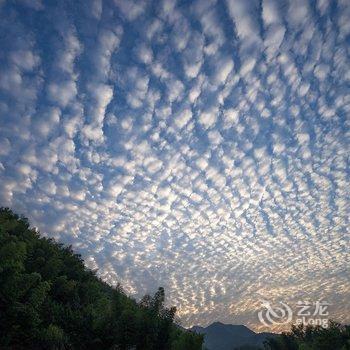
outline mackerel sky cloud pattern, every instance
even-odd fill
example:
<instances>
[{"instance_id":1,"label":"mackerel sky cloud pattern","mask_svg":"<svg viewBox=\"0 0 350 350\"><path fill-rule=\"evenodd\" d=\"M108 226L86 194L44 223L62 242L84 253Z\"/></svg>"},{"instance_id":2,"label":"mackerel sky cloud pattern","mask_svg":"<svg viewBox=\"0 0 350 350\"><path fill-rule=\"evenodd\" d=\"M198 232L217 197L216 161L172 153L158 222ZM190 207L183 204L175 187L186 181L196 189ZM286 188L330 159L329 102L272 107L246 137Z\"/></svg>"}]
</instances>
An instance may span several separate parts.
<instances>
[{"instance_id":1,"label":"mackerel sky cloud pattern","mask_svg":"<svg viewBox=\"0 0 350 350\"><path fill-rule=\"evenodd\" d=\"M350 307L349 201L350 25L350 3L346 0L330 1L282 0L172 1L88 0L80 1L0 0L0 203L26 215L43 232L73 246L102 278L110 283L121 282L128 293L138 296L164 286L184 325L207 324L215 320L244 324L259 330L256 314L261 299L288 302L324 299L332 304L329 310L332 318L349 323Z\"/></svg>"}]
</instances>

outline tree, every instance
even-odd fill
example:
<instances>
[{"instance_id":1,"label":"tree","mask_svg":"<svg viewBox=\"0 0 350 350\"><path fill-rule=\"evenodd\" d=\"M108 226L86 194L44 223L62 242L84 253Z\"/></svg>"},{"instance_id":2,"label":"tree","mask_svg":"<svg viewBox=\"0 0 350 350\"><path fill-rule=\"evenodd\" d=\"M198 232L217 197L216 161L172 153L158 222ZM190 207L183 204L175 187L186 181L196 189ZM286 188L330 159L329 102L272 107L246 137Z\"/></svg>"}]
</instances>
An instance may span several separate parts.
<instances>
[{"instance_id":1,"label":"tree","mask_svg":"<svg viewBox=\"0 0 350 350\"><path fill-rule=\"evenodd\" d=\"M80 255L74 253L71 247L67 247L51 239L41 237L37 231L30 228L28 220L13 213L10 209L2 208L0 212L0 350L34 350L38 349L57 350L66 349L93 350L97 349L106 350L127 350L131 349L144 350L164 350L168 349L197 350L201 349L203 340L201 336L197 336L179 328L174 323L176 308L165 308L165 291L160 287L153 297L147 295L138 303L126 295L120 285L114 288L101 281L94 272L86 269Z\"/></svg>"},{"instance_id":2,"label":"tree","mask_svg":"<svg viewBox=\"0 0 350 350\"><path fill-rule=\"evenodd\" d=\"M341 325L338 323L331 321L328 327L324 328L320 326L301 325L297 326L292 326L291 332L283 333L275 338L270 338L264 343L265 349L272 350L330 350L328 349L337 350L350 350L350 327Z\"/></svg>"}]
</instances>

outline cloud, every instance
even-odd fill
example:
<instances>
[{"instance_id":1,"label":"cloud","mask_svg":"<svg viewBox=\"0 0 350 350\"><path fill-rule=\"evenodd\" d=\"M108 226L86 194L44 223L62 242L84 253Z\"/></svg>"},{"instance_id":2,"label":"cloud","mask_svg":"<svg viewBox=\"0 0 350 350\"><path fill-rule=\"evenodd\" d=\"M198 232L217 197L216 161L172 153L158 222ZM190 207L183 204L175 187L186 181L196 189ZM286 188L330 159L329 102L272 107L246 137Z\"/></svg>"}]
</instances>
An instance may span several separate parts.
<instances>
[{"instance_id":1,"label":"cloud","mask_svg":"<svg viewBox=\"0 0 350 350\"><path fill-rule=\"evenodd\" d=\"M234 64L232 60L228 58L225 58L217 62L217 68L214 75L214 83L217 84L222 84L226 81L234 66Z\"/></svg>"},{"instance_id":2,"label":"cloud","mask_svg":"<svg viewBox=\"0 0 350 350\"><path fill-rule=\"evenodd\" d=\"M182 128L190 121L192 117L192 113L189 109L185 109L179 113L175 119L175 123L177 127L181 129Z\"/></svg>"},{"instance_id":3,"label":"cloud","mask_svg":"<svg viewBox=\"0 0 350 350\"><path fill-rule=\"evenodd\" d=\"M74 81L65 81L61 82L53 82L48 85L47 90L48 96L51 101L58 104L60 107L65 108L75 97L77 93L77 89L76 85Z\"/></svg>"},{"instance_id":4,"label":"cloud","mask_svg":"<svg viewBox=\"0 0 350 350\"><path fill-rule=\"evenodd\" d=\"M257 25L257 21L253 17L258 5L256 1L252 1L248 2L243 0L227 0L227 5L228 11L234 23L236 30L238 36L241 42L241 46L247 49L251 49L253 45L259 46L261 39L259 33L259 29Z\"/></svg>"},{"instance_id":5,"label":"cloud","mask_svg":"<svg viewBox=\"0 0 350 350\"><path fill-rule=\"evenodd\" d=\"M11 58L12 62L20 68L26 71L30 71L34 69L39 63L40 62L39 57L29 50L24 50L22 51L15 51L11 56Z\"/></svg>"},{"instance_id":6,"label":"cloud","mask_svg":"<svg viewBox=\"0 0 350 350\"><path fill-rule=\"evenodd\" d=\"M260 298L293 303L299 299L326 300L332 303L331 317L349 323L349 272L343 262L348 260L347 243L349 208L348 162L349 58L347 47L349 3L340 0L335 9L326 1L296 3L292 1L197 1L190 4L170 1L159 2L119 1L109 2L77 0L73 3L13 2L1 6L0 21L2 55L0 60L0 202L25 215L43 232L73 246L85 259L87 266L98 270L99 276L109 283L121 282L127 291L137 298L161 285L165 287L185 326L219 321L244 324L263 331L255 316ZM35 16L36 21L28 21L28 16Z\"/></svg>"},{"instance_id":7,"label":"cloud","mask_svg":"<svg viewBox=\"0 0 350 350\"><path fill-rule=\"evenodd\" d=\"M207 129L214 126L217 120L217 110L213 109L211 110L205 111L201 113L199 117L199 121L205 129Z\"/></svg>"},{"instance_id":8,"label":"cloud","mask_svg":"<svg viewBox=\"0 0 350 350\"><path fill-rule=\"evenodd\" d=\"M142 44L138 47L137 52L137 54L139 58L142 63L149 64L152 62L153 58L153 56L152 49L144 44Z\"/></svg>"},{"instance_id":9,"label":"cloud","mask_svg":"<svg viewBox=\"0 0 350 350\"><path fill-rule=\"evenodd\" d=\"M146 2L144 1L124 0L114 0L114 2L121 12L126 18L129 21L133 21L137 19L144 11L146 6Z\"/></svg>"}]
</instances>

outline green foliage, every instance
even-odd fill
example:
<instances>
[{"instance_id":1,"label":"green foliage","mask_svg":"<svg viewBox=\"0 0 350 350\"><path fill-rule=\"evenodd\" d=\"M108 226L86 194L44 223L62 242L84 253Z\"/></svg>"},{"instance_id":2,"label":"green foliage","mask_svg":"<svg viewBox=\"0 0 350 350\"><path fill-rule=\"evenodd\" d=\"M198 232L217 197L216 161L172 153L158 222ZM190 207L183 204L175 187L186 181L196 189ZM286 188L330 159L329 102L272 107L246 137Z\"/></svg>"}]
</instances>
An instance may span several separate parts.
<instances>
[{"instance_id":1,"label":"green foliage","mask_svg":"<svg viewBox=\"0 0 350 350\"><path fill-rule=\"evenodd\" d=\"M125 295L121 287L112 288L96 277L94 273L86 269L80 256L73 253L72 249L47 238L41 237L38 232L30 228L27 220L16 215L10 209L0 209L0 349L7 350L13 349L20 350L42 349L55 350L67 349L92 350L98 349L123 350L133 349L142 350L198 350L202 348L203 337L182 329L174 323L176 309L164 307L165 293L163 288L159 288L154 296L145 296L139 303Z\"/></svg>"},{"instance_id":2,"label":"green foliage","mask_svg":"<svg viewBox=\"0 0 350 350\"><path fill-rule=\"evenodd\" d=\"M270 350L346 350L350 350L350 327L341 325L335 322L330 322L329 327L325 328L318 326L307 326L301 325L292 327L291 331L269 339L265 343L265 349Z\"/></svg>"},{"instance_id":3,"label":"green foliage","mask_svg":"<svg viewBox=\"0 0 350 350\"><path fill-rule=\"evenodd\" d=\"M200 335L192 332L184 332L179 330L175 330L177 331L174 331L174 340L171 345L170 349L173 350L181 350L185 349L188 350L192 350L201 349L204 341L204 335Z\"/></svg>"}]
</instances>

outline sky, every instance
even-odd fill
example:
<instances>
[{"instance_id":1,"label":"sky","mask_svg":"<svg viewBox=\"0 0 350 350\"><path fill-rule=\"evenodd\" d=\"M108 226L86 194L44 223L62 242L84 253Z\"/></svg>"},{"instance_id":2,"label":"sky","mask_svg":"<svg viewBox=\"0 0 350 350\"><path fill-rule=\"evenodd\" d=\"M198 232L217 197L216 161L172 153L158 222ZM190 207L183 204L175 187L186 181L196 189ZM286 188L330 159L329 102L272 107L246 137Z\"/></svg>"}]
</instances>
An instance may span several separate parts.
<instances>
[{"instance_id":1,"label":"sky","mask_svg":"<svg viewBox=\"0 0 350 350\"><path fill-rule=\"evenodd\" d=\"M170 304L176 305L183 326L207 325L214 321L247 325L256 330L264 329L256 317L262 300L293 304L300 300L330 302L330 316L339 321L350 323L350 290L349 209L350 187L349 155L350 117L350 1L294 0L161 1L103 0L46 1L36 0L0 0L0 204L26 216L44 234L72 246L85 259L86 265L110 284L121 283L128 294L138 298L163 286Z\"/></svg>"}]
</instances>

